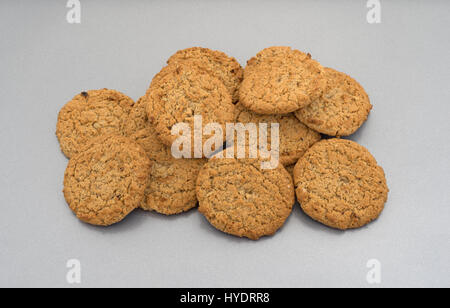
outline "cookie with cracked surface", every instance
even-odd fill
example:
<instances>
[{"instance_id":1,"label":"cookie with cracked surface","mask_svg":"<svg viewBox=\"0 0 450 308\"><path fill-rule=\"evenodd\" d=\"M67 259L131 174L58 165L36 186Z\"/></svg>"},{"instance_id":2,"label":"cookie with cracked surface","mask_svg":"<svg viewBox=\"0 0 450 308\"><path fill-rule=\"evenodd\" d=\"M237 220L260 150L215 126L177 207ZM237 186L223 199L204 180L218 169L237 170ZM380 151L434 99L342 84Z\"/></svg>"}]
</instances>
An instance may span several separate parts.
<instances>
[{"instance_id":1,"label":"cookie with cracked surface","mask_svg":"<svg viewBox=\"0 0 450 308\"><path fill-rule=\"evenodd\" d=\"M83 92L77 95L60 110L58 117L56 132L63 153L69 158L78 153L80 149L92 138L102 135L110 134L125 135L125 128L130 112L134 105L134 101L123 93L113 90L105 89Z\"/></svg>"},{"instance_id":2,"label":"cookie with cracked surface","mask_svg":"<svg viewBox=\"0 0 450 308\"><path fill-rule=\"evenodd\" d=\"M181 213L189 210L193 208L197 205L197 199L195 190L197 177L200 170L207 160L203 159L175 159L171 154L170 148L160 142L153 127L150 126L137 132L131 138L143 147L152 163L151 170L149 174L149 182L145 192L146 200L142 203L141 208L148 211L154 211L166 215L172 215Z\"/></svg>"},{"instance_id":3,"label":"cookie with cracked surface","mask_svg":"<svg viewBox=\"0 0 450 308\"><path fill-rule=\"evenodd\" d=\"M292 47L282 46L273 46L264 49L260 51L253 57L247 61L247 65L244 69L244 77L250 74L257 68L259 64L264 63L270 63L274 62L279 61L284 58L289 58L292 51Z\"/></svg>"},{"instance_id":4,"label":"cookie with cracked surface","mask_svg":"<svg viewBox=\"0 0 450 308\"><path fill-rule=\"evenodd\" d=\"M271 150L271 131L270 127L271 123L279 123L279 155L280 163L286 166L288 165L295 164L302 155L315 143L321 139L320 134L310 129L299 121L292 113L281 115L260 115L246 109L238 102L237 107L239 111L235 122L244 124L251 123L255 123L258 128L259 123L267 123L268 135L267 142L268 150ZM253 141L257 143L258 139ZM246 144L250 144L248 140Z\"/></svg>"},{"instance_id":5,"label":"cookie with cracked surface","mask_svg":"<svg viewBox=\"0 0 450 308\"><path fill-rule=\"evenodd\" d=\"M146 96L147 104L147 113L149 121L154 126L159 138L164 145L171 146L179 136L171 134L172 127L179 123L185 123L190 127L192 138L192 151L194 148L194 129L196 129L194 122L196 116L201 116L202 122L202 128L211 123L217 123L223 131L223 138L225 141L226 123L233 123L236 113L235 106L232 102L231 97L223 83L217 79L193 66L177 65L175 70L170 73L159 81L157 86L151 89ZM215 135L213 133L203 135L203 144L211 137Z\"/></svg>"},{"instance_id":6,"label":"cookie with cracked surface","mask_svg":"<svg viewBox=\"0 0 450 308\"><path fill-rule=\"evenodd\" d=\"M294 191L292 179L284 168L280 165L274 169L261 169L261 162L257 159L244 159L212 158L201 170L197 180L197 195L199 202L199 210L214 227L226 233L240 237L246 237L253 240L266 236L272 235L283 226L290 214L294 203Z\"/></svg>"},{"instance_id":7,"label":"cookie with cracked surface","mask_svg":"<svg viewBox=\"0 0 450 308\"><path fill-rule=\"evenodd\" d=\"M126 137L115 135L104 135L93 139L77 154L70 159L64 178L64 196L71 209L80 220L93 225L108 226L123 220L128 214L141 205L148 182L148 175L150 171L151 163L142 147L135 142Z\"/></svg>"},{"instance_id":8,"label":"cookie with cracked surface","mask_svg":"<svg viewBox=\"0 0 450 308\"><path fill-rule=\"evenodd\" d=\"M283 114L293 112L308 105L315 99L319 98L325 86L324 71L322 66L316 61L311 59L311 55L286 47L271 47L260 52L253 59L249 60L245 71L244 78L239 91L239 100L245 107L259 114Z\"/></svg>"},{"instance_id":9,"label":"cookie with cracked surface","mask_svg":"<svg viewBox=\"0 0 450 308\"><path fill-rule=\"evenodd\" d=\"M234 102L238 102L238 89L243 78L243 69L236 59L227 55L223 52L200 47L193 47L181 50L180 50L170 57L167 62L169 64L188 62L193 65L210 74L220 80L227 88Z\"/></svg>"},{"instance_id":10,"label":"cookie with cracked surface","mask_svg":"<svg viewBox=\"0 0 450 308\"><path fill-rule=\"evenodd\" d=\"M294 169L294 181L296 189L296 194L303 211L312 218L330 227L343 230L361 227L376 219L381 213L387 200L388 191L384 171L377 163L375 159L366 148L352 141L340 139L328 139L319 142L312 146L298 162Z\"/></svg>"},{"instance_id":11,"label":"cookie with cracked surface","mask_svg":"<svg viewBox=\"0 0 450 308\"><path fill-rule=\"evenodd\" d=\"M363 87L357 81L345 74L330 68L325 68L327 85L321 97L313 101L310 105L295 112L295 114L299 120L309 127L321 133L332 136L347 136L353 134L366 120L372 108L369 98Z\"/></svg>"}]
</instances>

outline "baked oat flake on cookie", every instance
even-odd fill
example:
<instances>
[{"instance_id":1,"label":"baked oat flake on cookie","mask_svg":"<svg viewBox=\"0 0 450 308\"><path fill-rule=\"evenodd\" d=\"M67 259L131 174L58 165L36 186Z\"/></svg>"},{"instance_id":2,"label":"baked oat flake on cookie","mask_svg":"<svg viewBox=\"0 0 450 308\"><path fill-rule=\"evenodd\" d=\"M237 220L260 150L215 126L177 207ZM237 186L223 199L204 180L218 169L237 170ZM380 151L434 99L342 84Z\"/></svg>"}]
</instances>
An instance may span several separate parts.
<instances>
[{"instance_id":1,"label":"baked oat flake on cookie","mask_svg":"<svg viewBox=\"0 0 450 308\"><path fill-rule=\"evenodd\" d=\"M381 213L387 200L388 190L384 172L367 149L353 141L341 139L329 139L320 141L311 147L297 163L294 169L294 181L298 200L304 212L312 218L330 227L343 230L361 227L376 219Z\"/></svg>"},{"instance_id":2,"label":"baked oat flake on cookie","mask_svg":"<svg viewBox=\"0 0 450 308\"><path fill-rule=\"evenodd\" d=\"M93 225L108 226L116 223L122 220L132 211L141 205L143 201L145 190L148 184L148 175L150 171L151 163L142 147L126 137L115 135L105 135L94 138L70 159L64 178L64 197L72 210L80 220Z\"/></svg>"}]
</instances>

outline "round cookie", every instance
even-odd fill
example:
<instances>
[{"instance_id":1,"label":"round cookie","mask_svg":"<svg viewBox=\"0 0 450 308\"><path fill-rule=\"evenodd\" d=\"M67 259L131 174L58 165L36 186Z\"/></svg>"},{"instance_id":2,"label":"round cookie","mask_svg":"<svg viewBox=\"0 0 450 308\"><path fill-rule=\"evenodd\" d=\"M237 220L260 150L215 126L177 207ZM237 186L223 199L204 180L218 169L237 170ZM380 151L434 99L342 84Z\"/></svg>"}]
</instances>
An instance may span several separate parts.
<instances>
[{"instance_id":1,"label":"round cookie","mask_svg":"<svg viewBox=\"0 0 450 308\"><path fill-rule=\"evenodd\" d=\"M151 164L144 150L136 143L126 137L114 135L104 135L93 139L77 154L70 159L64 178L64 197L72 210L80 220L93 225L106 226L114 224L123 219L143 202L144 193L148 183L148 175L150 171Z\"/></svg>"},{"instance_id":2,"label":"round cookie","mask_svg":"<svg viewBox=\"0 0 450 308\"><path fill-rule=\"evenodd\" d=\"M283 225L290 214L294 203L294 190L292 180L286 170L280 165L274 169L262 169L260 161L256 159L212 158L201 170L197 180L197 197L199 201L199 210L214 227L226 233L255 240L263 236L273 235Z\"/></svg>"},{"instance_id":3,"label":"round cookie","mask_svg":"<svg viewBox=\"0 0 450 308\"><path fill-rule=\"evenodd\" d=\"M243 78L243 70L241 66L235 58L229 56L222 52L199 47L192 47L177 52L169 58L167 62L169 65L177 63L182 63L187 61L220 80L224 84L232 98L233 102L237 102L239 94L238 93L239 86Z\"/></svg>"},{"instance_id":4,"label":"round cookie","mask_svg":"<svg viewBox=\"0 0 450 308\"><path fill-rule=\"evenodd\" d=\"M107 134L125 135L125 126L128 120L128 116L134 105L134 101L124 94L114 90L105 89L83 92L77 95L60 110L57 123L56 134L60 143L61 149L65 155L69 158L78 153L80 148L84 146L91 138Z\"/></svg>"},{"instance_id":5,"label":"round cookie","mask_svg":"<svg viewBox=\"0 0 450 308\"><path fill-rule=\"evenodd\" d=\"M239 91L239 98L241 103L247 108L259 114L283 114L293 112L308 105L315 99L319 98L325 86L324 72L322 66L309 55L297 50L293 50L288 47L272 47L259 52L254 59L249 60L248 64L245 70L245 76Z\"/></svg>"},{"instance_id":6,"label":"round cookie","mask_svg":"<svg viewBox=\"0 0 450 308\"><path fill-rule=\"evenodd\" d=\"M330 68L325 68L327 83L326 87L321 97L313 101L310 105L295 112L295 114L299 120L309 127L321 133L332 136L347 136L353 134L367 119L369 113L372 108L368 95L360 84L356 80L345 74Z\"/></svg>"},{"instance_id":7,"label":"round cookie","mask_svg":"<svg viewBox=\"0 0 450 308\"><path fill-rule=\"evenodd\" d=\"M153 127L149 126L134 134L131 138L143 147L152 163L151 170L149 174L149 183L145 192L146 198L141 206L142 210L155 211L162 214L169 215L178 214L189 210L193 208L197 205L196 191L195 190L197 177L200 170L207 160L203 159L175 159L171 154L169 148L160 142Z\"/></svg>"},{"instance_id":8,"label":"round cookie","mask_svg":"<svg viewBox=\"0 0 450 308\"><path fill-rule=\"evenodd\" d=\"M259 123L267 123L268 133L268 148L270 151L271 139L271 134L270 123L279 123L279 155L280 163L286 166L288 165L295 164L302 155L315 143L321 139L320 134L310 129L299 121L292 113L281 115L260 115L246 109L239 103L236 108L240 110L236 119L236 123L254 123L258 126Z\"/></svg>"},{"instance_id":9,"label":"round cookie","mask_svg":"<svg viewBox=\"0 0 450 308\"><path fill-rule=\"evenodd\" d=\"M164 145L171 146L179 136L171 134L172 127L180 123L185 123L190 127L192 139L192 151L194 148L194 129L196 129L194 122L196 116L201 116L201 127L204 128L207 124L214 123L218 124L222 129L223 135L225 141L226 123L234 122L236 113L235 106L232 102L231 97L223 84L217 79L199 70L193 66L179 65L169 74L161 79L156 86L147 93L146 97L147 109L147 113L149 121L154 126L159 138ZM212 133L203 135L203 144L215 134Z\"/></svg>"},{"instance_id":10,"label":"round cookie","mask_svg":"<svg viewBox=\"0 0 450 308\"><path fill-rule=\"evenodd\" d=\"M296 194L300 204L305 213L315 220L333 228L342 230L361 227L376 219L382 211L387 200L388 190L384 172L366 148L352 141L340 139L328 139L319 142L312 146L298 162L294 169L294 181L296 189Z\"/></svg>"}]
</instances>

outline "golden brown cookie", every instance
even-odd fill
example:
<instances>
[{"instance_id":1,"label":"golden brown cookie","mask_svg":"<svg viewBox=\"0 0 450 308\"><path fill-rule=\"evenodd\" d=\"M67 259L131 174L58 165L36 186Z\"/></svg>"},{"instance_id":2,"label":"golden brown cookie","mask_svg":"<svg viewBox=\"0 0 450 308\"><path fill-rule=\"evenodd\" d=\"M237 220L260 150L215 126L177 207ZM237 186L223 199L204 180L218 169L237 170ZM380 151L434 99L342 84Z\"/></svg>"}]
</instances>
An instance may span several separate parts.
<instances>
[{"instance_id":1,"label":"golden brown cookie","mask_svg":"<svg viewBox=\"0 0 450 308\"><path fill-rule=\"evenodd\" d=\"M202 128L211 123L217 123L222 129L224 141L226 130L226 123L230 123L234 122L236 112L234 103L232 104L231 97L222 82L206 73L202 72L193 66L179 65L176 69L164 77L146 95L147 111L149 122L154 126L159 138L164 145L171 146L178 136L171 134L172 127L179 123L187 123L191 130L192 140L192 149L194 149L194 120L195 116L201 116ZM203 144L214 134L208 134L203 134Z\"/></svg>"},{"instance_id":2,"label":"golden brown cookie","mask_svg":"<svg viewBox=\"0 0 450 308\"><path fill-rule=\"evenodd\" d=\"M148 175L150 171L151 164L144 150L137 143L123 136L111 135L104 135L93 139L77 154L71 158L65 173L64 184L64 194L67 202L72 210L80 220L93 225L107 226L118 222L125 218L129 213L141 205L148 182Z\"/></svg>"},{"instance_id":3,"label":"golden brown cookie","mask_svg":"<svg viewBox=\"0 0 450 308\"><path fill-rule=\"evenodd\" d=\"M328 226L342 230L361 227L367 224L378 217L382 211L387 200L388 190L384 172L366 148L352 141L340 139L328 139L319 142L312 146L298 162L294 169L294 179L297 197L304 212L312 218Z\"/></svg>"},{"instance_id":4,"label":"golden brown cookie","mask_svg":"<svg viewBox=\"0 0 450 308\"><path fill-rule=\"evenodd\" d=\"M146 200L142 203L141 208L145 210L152 211L167 215L171 215L181 213L189 210L193 208L197 205L196 191L195 190L197 177L200 170L207 160L202 159L176 159L171 155L170 148L160 142L153 127L150 125L131 136L135 141L143 147L152 163L152 167L149 176L149 183L145 192Z\"/></svg>"},{"instance_id":5,"label":"golden brown cookie","mask_svg":"<svg viewBox=\"0 0 450 308\"><path fill-rule=\"evenodd\" d=\"M320 134L310 129L299 121L292 113L281 115L260 115L245 109L239 102L236 107L239 111L236 120L237 123L255 123L258 128L259 123L267 123L267 128L268 136L267 140L268 148L270 151L271 137L271 130L270 128L272 123L279 123L279 153L280 163L286 166L286 165L295 164L302 155L315 143L321 139ZM253 141L258 143L258 140Z\"/></svg>"},{"instance_id":6,"label":"golden brown cookie","mask_svg":"<svg viewBox=\"0 0 450 308\"><path fill-rule=\"evenodd\" d=\"M272 47L263 50L250 60L245 70L244 78L239 91L239 98L241 103L247 108L259 114L283 114L292 112L309 105L312 101L320 96L325 86L324 72L322 66L316 61L312 59L310 55L287 47Z\"/></svg>"},{"instance_id":7,"label":"golden brown cookie","mask_svg":"<svg viewBox=\"0 0 450 308\"><path fill-rule=\"evenodd\" d=\"M220 80L228 90L234 102L238 101L238 90L243 78L243 70L241 66L235 58L229 56L222 52L199 47L192 47L177 52L168 59L167 63L170 64L188 62L193 65L210 74Z\"/></svg>"},{"instance_id":8,"label":"golden brown cookie","mask_svg":"<svg viewBox=\"0 0 450 308\"><path fill-rule=\"evenodd\" d=\"M201 170L197 180L197 195L199 202L199 210L215 228L229 234L256 240L263 236L272 235L283 225L290 214L294 203L294 190L292 180L286 170L280 165L275 169L262 169L259 159L228 159L212 158Z\"/></svg>"},{"instance_id":9,"label":"golden brown cookie","mask_svg":"<svg viewBox=\"0 0 450 308\"><path fill-rule=\"evenodd\" d=\"M134 105L134 101L124 94L114 90L103 89L84 92L77 95L61 109L58 118L56 133L63 153L69 158L78 152L91 138L107 134L125 135L125 126L128 120L129 114Z\"/></svg>"},{"instance_id":10,"label":"golden brown cookie","mask_svg":"<svg viewBox=\"0 0 450 308\"><path fill-rule=\"evenodd\" d=\"M321 133L333 136L347 136L354 133L366 120L372 107L368 96L364 89L356 80L345 74L330 68L325 68L327 85L321 97L313 101L310 105L295 112L295 114L299 120L309 127Z\"/></svg>"}]
</instances>

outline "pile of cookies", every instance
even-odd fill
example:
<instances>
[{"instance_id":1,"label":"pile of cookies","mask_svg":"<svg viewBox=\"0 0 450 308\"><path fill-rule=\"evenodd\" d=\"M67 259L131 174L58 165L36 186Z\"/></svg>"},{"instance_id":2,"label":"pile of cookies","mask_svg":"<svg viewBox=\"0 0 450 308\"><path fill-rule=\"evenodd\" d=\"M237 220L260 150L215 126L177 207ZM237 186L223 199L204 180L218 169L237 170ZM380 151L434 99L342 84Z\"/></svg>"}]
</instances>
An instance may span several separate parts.
<instances>
[{"instance_id":1,"label":"pile of cookies","mask_svg":"<svg viewBox=\"0 0 450 308\"><path fill-rule=\"evenodd\" d=\"M379 216L387 199L388 190L383 170L367 150L354 142L338 138L353 133L365 122L372 107L365 91L354 79L330 68L324 68L308 54L286 47L271 47L263 50L247 62L245 69L233 58L221 52L197 47L180 50L168 59L167 64L153 79L147 92L137 102L117 91L105 89L82 92L65 105L59 113L56 133L63 152L70 160L64 177L64 195L70 207L79 219L90 224L106 226L119 222L135 209L139 208L167 215L179 214L196 207L215 228L227 233L256 240L263 236L271 235L281 228L291 213L295 200L295 193L304 212L312 218L330 227L341 229L357 228L365 225ZM279 164L274 169L261 168L262 158L222 158L218 155L195 158L175 158L171 148L177 136L172 134L172 128L179 123L187 123L192 131L196 130L194 118L201 115L203 128L210 123L217 123L225 133L227 123L279 123ZM221 147L215 148L216 153L234 151L239 145L233 137ZM322 139L323 135L335 137ZM209 139L204 135L203 142Z\"/></svg>"}]
</instances>

